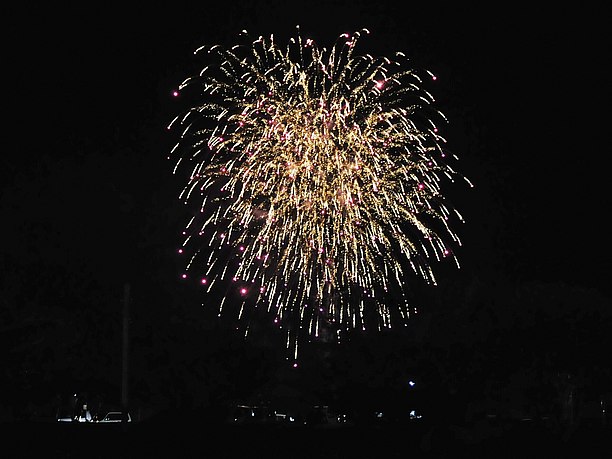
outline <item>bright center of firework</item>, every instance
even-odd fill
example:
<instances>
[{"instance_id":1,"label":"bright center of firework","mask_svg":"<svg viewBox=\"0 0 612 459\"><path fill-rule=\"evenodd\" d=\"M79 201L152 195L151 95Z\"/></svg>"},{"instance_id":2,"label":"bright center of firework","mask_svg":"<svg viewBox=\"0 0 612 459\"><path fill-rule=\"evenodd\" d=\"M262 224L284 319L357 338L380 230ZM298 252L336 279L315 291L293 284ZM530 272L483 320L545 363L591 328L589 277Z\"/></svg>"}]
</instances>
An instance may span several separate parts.
<instances>
[{"instance_id":1,"label":"bright center of firework","mask_svg":"<svg viewBox=\"0 0 612 459\"><path fill-rule=\"evenodd\" d=\"M177 161L190 160L193 167L182 197L187 203L197 201L199 210L186 227L184 246L193 252L187 267L208 280L208 290L227 278L257 284L258 298L250 299L245 288L240 290L236 314L240 321L249 321L249 311L264 303L272 317L288 325L288 344L296 348L301 329L315 337L350 328L365 328L372 311L377 327L390 327L393 319L407 320L410 311L402 299L409 269L429 282L436 283L428 259L450 257L453 253L439 234L447 234L454 243L460 242L448 225L449 216L462 217L444 202L440 182L457 174L441 161L445 154L435 121L445 118L430 106L434 100L421 86L422 81L417 72L403 67L403 54L396 53L394 60L354 54L361 31L350 37L345 33L329 52L319 49L311 39L305 42L298 36L284 49L261 37L253 42L227 50L217 45L207 50L211 61L198 77L187 79L178 89L187 96L191 87L198 91L196 104L183 116L174 120L185 127L174 151L189 153Z\"/></svg>"}]
</instances>

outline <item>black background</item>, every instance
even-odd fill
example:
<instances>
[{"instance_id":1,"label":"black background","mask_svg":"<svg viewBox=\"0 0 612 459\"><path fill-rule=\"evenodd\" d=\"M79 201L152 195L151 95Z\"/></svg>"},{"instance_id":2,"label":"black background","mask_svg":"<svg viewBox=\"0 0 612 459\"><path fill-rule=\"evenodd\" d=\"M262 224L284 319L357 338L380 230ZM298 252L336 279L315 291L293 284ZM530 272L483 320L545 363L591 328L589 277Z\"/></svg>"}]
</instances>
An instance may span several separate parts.
<instances>
[{"instance_id":1,"label":"black background","mask_svg":"<svg viewBox=\"0 0 612 459\"><path fill-rule=\"evenodd\" d=\"M606 171L601 112L605 75L601 14L586 7L525 8L514 5L496 7L399 5L391 3L313 2L302 8L271 2L178 6L156 3L140 9L133 7L39 6L8 7L4 62L6 66L7 148L2 158L4 214L11 222L3 226L11 255L23 260L53 246L68 259L73 250L113 271L132 257L145 224L144 213L160 219L155 199L167 199L178 190L169 173L173 164L164 160L175 138L170 139L164 128L183 107L170 94L180 81L200 68L191 53L203 43L235 44L239 30L246 29L254 36L274 33L278 41L289 39L298 23L304 36L314 36L321 45L331 43L341 32L370 28L364 50L384 55L402 49L416 66L429 69L439 77L437 86L430 88L450 122L444 133L451 150L459 155L461 171L473 181L477 189L453 200L469 221L462 233L467 242L460 256L465 263L490 262L526 279L559 280L605 290L610 267L606 251ZM19 225L38 222L50 225L38 241ZM169 201L162 214L185 212Z\"/></svg>"},{"instance_id":2,"label":"black background","mask_svg":"<svg viewBox=\"0 0 612 459\"><path fill-rule=\"evenodd\" d=\"M501 367L521 368L538 359L549 362L550 374L586 372L578 362L611 377L605 362L605 326L610 324L608 146L605 136L607 77L604 11L584 3L549 6L496 3L489 6L358 1L279 2L275 1L198 3L148 2L140 7L86 3L67 6L26 4L3 6L4 139L0 163L0 251L4 396L3 418L44 416L63 394L84 391L118 402L121 365L121 312L124 284L130 283L132 306L131 398L150 416L164 409L200 408L251 397L279 383L345 406L364 401L389 381L371 382L379 359L389 363L395 381L424 370L405 356L411 353L432 362L431 349L441 350L437 358L450 375L451 361L461 354L457 368L478 360L476 374L496 374ZM398 49L438 77L432 92L449 122L443 133L449 148L459 156L459 169L476 187L453 186L451 199L467 220L458 230L464 245L457 250L462 269L439 267L440 285L434 290L416 285L417 302L430 320L416 341L414 335L357 337L333 358L304 350L304 373L285 373L287 364L270 337L249 345L217 323L194 287L180 282L176 248L190 212L177 200L182 184L166 158L175 141L165 127L184 106L171 93L183 79L199 69L192 53L201 44L218 43L231 46L242 28L256 36L274 34L277 42L287 41L299 23L303 35L329 45L339 34L367 27L371 33L361 44L370 54L389 55Z\"/></svg>"}]
</instances>

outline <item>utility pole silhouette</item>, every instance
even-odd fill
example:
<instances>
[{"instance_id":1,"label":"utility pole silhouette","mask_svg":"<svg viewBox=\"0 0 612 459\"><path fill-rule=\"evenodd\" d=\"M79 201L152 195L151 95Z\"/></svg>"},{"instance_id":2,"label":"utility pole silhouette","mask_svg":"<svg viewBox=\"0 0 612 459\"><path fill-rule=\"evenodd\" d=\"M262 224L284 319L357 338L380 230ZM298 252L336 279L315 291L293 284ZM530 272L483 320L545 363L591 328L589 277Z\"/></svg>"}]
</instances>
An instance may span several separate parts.
<instances>
[{"instance_id":1,"label":"utility pole silhouette","mask_svg":"<svg viewBox=\"0 0 612 459\"><path fill-rule=\"evenodd\" d=\"M122 322L122 375L121 394L122 416L122 421L123 431L127 430L128 421L129 405L128 393L129 375L129 319L130 315L129 311L130 307L130 283L125 283L124 288Z\"/></svg>"}]
</instances>

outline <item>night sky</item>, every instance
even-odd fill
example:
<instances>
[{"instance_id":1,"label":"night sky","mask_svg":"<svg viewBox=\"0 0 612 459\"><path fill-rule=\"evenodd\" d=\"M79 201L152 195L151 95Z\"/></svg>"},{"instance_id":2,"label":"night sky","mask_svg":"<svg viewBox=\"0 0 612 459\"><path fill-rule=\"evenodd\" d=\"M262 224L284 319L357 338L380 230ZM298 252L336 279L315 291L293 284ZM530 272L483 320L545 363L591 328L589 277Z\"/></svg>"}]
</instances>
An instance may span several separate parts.
<instances>
[{"instance_id":1,"label":"night sky","mask_svg":"<svg viewBox=\"0 0 612 459\"><path fill-rule=\"evenodd\" d=\"M148 2L141 8L102 4L3 6L4 146L0 161L0 258L3 343L12 343L7 358L11 362L22 354L32 357L31 369L22 361L5 371L14 383L26 380L38 387L23 371L35 372L39 361L53 362L39 374L55 375L57 392L72 380L119 380L116 357L98 356L96 371L89 368L72 346L119 346L118 320L124 283L132 285L135 318L140 324L135 348L171 343L177 324L191 323L211 332L208 345L221 333L199 309L200 302L190 286L180 283L181 268L176 256L181 229L191 214L177 199L182 187L181 177L172 176L172 163L166 159L175 140L165 127L184 106L171 93L181 81L199 68L191 53L202 44L233 44L242 28L255 36L273 33L278 42L287 41L297 26L321 45L331 44L339 34L367 27L372 33L360 44L372 54L386 55L401 50L418 66L429 69L439 77L432 90L439 108L450 119L444 133L449 149L459 156L458 169L476 185L473 189L457 186L450 198L467 220L458 230L464 244L457 252L462 269L441 269L441 283L456 292L481 283L517 289L529 284L564 292L586 292L608 304L611 296L608 213L610 208L608 142L604 143L607 81L604 12L593 7L519 5L509 2L488 7L421 5L397 6L391 2L334 0L297 3L291 8L279 1L197 3ZM193 353L202 343L198 331L181 332L181 346ZM51 346L67 341L52 357L38 351L41 341ZM186 358L177 350L162 359L182 361Z\"/></svg>"}]
</instances>

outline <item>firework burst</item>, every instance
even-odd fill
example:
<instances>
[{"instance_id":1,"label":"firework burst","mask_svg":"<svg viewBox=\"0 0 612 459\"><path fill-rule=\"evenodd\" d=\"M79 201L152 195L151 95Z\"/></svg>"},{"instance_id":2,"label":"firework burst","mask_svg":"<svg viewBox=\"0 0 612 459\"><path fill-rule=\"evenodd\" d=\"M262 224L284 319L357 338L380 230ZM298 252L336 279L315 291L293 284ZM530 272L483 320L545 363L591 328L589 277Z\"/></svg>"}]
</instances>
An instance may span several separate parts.
<instances>
[{"instance_id":1,"label":"firework burst","mask_svg":"<svg viewBox=\"0 0 612 459\"><path fill-rule=\"evenodd\" d=\"M174 171L183 165L190 171L181 199L197 208L184 231L185 239L179 252L186 257L184 278L196 278L208 292L220 284L231 286L220 302L218 311L234 314L247 335L256 310L262 311L287 332L287 347L296 355L301 338L335 339L347 330L372 326L380 328L407 321L411 311L406 300L406 282L410 271L435 284L429 260L447 258L457 261L449 244L461 243L449 225L449 220L463 218L443 197L440 184L459 175L448 164L437 124L446 120L433 106L433 98L423 87L424 78L436 79L429 71L419 72L406 66L407 59L399 51L392 59L356 54L357 43L368 31L364 29L353 34L342 34L330 50L318 47L312 39L303 39L299 33L284 47L277 46L273 37L250 40L229 49L217 45L198 49L195 54L204 53L208 65L198 75L186 79L179 87L180 93L197 101L169 124L181 131L172 155L178 157Z\"/></svg>"}]
</instances>

